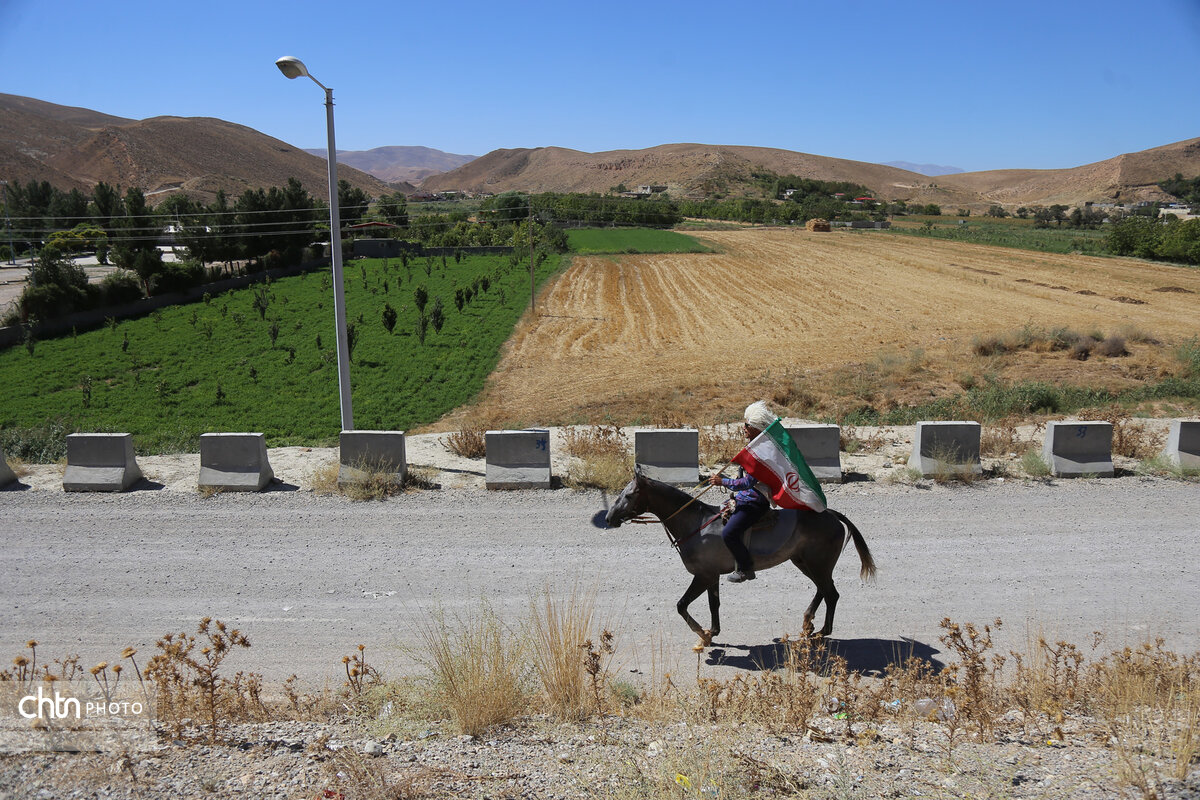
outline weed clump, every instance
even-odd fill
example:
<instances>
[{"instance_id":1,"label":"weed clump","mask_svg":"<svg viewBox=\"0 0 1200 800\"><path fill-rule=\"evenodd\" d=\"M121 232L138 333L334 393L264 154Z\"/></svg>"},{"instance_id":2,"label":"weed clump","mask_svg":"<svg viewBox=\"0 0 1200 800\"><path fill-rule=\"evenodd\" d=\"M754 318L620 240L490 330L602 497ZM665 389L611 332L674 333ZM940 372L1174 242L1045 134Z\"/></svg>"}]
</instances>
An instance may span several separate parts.
<instances>
[{"instance_id":1,"label":"weed clump","mask_svg":"<svg viewBox=\"0 0 1200 800\"><path fill-rule=\"evenodd\" d=\"M155 644L159 652L148 661L145 676L156 689L156 715L159 720L173 726L176 738L184 739L189 735L186 729L191 717L201 717L207 726L209 741L217 742L221 723L229 724L235 717L268 715L261 699L261 675L238 672L231 680L219 674L221 665L234 648L250 648L250 640L237 629L228 629L224 623L205 616L200 622L195 635L184 633L166 635Z\"/></svg>"},{"instance_id":2,"label":"weed clump","mask_svg":"<svg viewBox=\"0 0 1200 800\"><path fill-rule=\"evenodd\" d=\"M600 488L615 492L625 485L634 469L627 436L619 426L602 425L595 427L567 428L564 432L564 450L571 458L565 478L568 485L580 488Z\"/></svg>"}]
</instances>

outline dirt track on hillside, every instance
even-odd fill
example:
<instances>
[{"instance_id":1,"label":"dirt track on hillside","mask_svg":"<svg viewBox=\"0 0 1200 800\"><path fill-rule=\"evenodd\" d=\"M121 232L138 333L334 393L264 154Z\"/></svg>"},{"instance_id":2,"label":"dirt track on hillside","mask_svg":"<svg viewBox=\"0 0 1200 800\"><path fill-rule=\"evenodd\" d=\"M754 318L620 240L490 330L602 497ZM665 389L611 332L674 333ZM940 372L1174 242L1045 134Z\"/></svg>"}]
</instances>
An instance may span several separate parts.
<instances>
[{"instance_id":1,"label":"dirt track on hillside","mask_svg":"<svg viewBox=\"0 0 1200 800\"><path fill-rule=\"evenodd\" d=\"M1050 254L871 233L754 229L701 234L720 253L581 257L539 297L537 314L518 327L480 405L467 414L540 424L611 420L621 422L708 418L736 414L748 396L767 395L783 386L812 380L816 395L833 370L858 363L907 361L924 373L925 396L950 386L951 376L997 369L970 352L975 335L1008 333L1025 325L1103 333L1140 332L1162 341L1178 341L1196 334L1200 271L1133 260ZM1075 376L1094 384L1117 379L1129 363L1094 359L1091 363L1043 364L1046 380L1060 381ZM1022 376L1038 374L1031 364L1018 364Z\"/></svg>"}]
</instances>

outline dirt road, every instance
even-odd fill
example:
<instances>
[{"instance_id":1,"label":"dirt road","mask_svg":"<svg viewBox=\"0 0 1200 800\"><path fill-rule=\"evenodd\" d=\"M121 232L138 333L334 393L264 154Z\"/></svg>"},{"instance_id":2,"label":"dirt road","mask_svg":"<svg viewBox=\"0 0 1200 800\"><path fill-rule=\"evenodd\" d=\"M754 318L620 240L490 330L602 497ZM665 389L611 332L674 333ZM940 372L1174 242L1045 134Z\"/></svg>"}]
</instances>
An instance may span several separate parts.
<instances>
[{"instance_id":1,"label":"dirt road","mask_svg":"<svg viewBox=\"0 0 1200 800\"><path fill-rule=\"evenodd\" d=\"M254 645L226 663L279 680L294 672L311 682L337 677L341 657L365 643L369 659L393 676L418 670L405 646L418 643L413 628L439 607L453 614L472 614L484 600L512 623L526 616L530 598L541 591L595 590L598 620L615 631L621 671L695 670L694 639L673 609L689 578L656 525L600 531L591 522L605 502L599 494L568 491L497 493L457 490L418 492L380 503L357 503L296 490L202 499L193 493L143 491L120 496L88 496L29 490L0 493L1 573L0 655L9 660L35 637L40 659L80 653L84 665L115 659L128 644L148 657L159 635L193 628L207 614L242 628ZM944 617L981 623L1004 619L1000 649L1027 646L1027 632L1038 628L1088 649L1096 629L1107 635L1103 652L1159 634L1178 652L1200 649L1200 595L1195 592L1200 494L1194 483L1127 476L1111 480L987 482L968 487L851 484L829 487L830 502L860 526L881 569L876 585L859 585L853 548L844 554L836 573L842 596L833 635L856 668L872 668L910 652L941 660L938 622ZM786 632L796 635L812 586L786 564L741 587L723 585L721 645L703 656L702 669L727 674L773 657L772 640ZM708 614L702 600L692 608L703 622Z\"/></svg>"}]
</instances>

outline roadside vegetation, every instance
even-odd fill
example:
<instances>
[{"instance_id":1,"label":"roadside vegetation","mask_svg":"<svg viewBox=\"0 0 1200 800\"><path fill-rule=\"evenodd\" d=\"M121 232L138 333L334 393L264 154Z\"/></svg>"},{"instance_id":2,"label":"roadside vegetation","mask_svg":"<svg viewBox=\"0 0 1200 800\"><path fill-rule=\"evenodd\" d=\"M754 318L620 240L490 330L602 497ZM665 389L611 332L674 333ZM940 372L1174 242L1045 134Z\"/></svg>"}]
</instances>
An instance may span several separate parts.
<instances>
[{"instance_id":1,"label":"roadside vegetation","mask_svg":"<svg viewBox=\"0 0 1200 800\"><path fill-rule=\"evenodd\" d=\"M308 756L330 767L324 773L325 795L372 798L436 796L435 782L454 777L422 763L422 741L442 730L451 735L508 739L529 735L558 749L587 734L602 736L611 755L631 728L646 731L631 751L650 757L605 764L637 797L760 797L764 792L792 794L811 787L808 759L778 759L747 753L732 732L748 729L754 739L802 739L812 757L862 755L860 766L825 764L835 781L846 780L847 796L889 796L887 784L910 788L912 779L887 768L901 752L958 781L952 787L990 796L1015 785L1004 770L974 768L991 744L1035 752L1071 746L1076 756L1094 750L1105 775L1142 797L1157 797L1165 781L1183 781L1200 757L1200 654L1173 653L1161 639L1109 651L1100 632L1083 645L1030 633L1025 646L1003 652L993 642L1004 623L940 622L944 663L912 650L896 650L870 670L852 662L835 641L780 636L759 670L721 680L705 674L703 648L697 647L695 671L670 672L659 666L630 683L613 660L620 634L595 614L593 594L577 589L533 597L522 620L502 620L482 600L480 610L458 619L433 609L414 624L413 652L428 670L423 677L385 676L378 667L378 649L359 644L330 669L336 683L313 689L293 676L279 686L267 686L259 673L228 670L225 658L251 647L251 633L205 617L195 630L164 635L148 657L131 647L89 669L76 654L49 659L32 639L0 674L0 690L15 699L44 687L102 696L106 704L146 706L142 725L168 747L238 748L258 735L245 725L291 720L347 726L355 737L406 743L406 760L376 759L358 747L337 748L325 736L308 743ZM619 790L596 783L588 789L588 797Z\"/></svg>"}]
</instances>

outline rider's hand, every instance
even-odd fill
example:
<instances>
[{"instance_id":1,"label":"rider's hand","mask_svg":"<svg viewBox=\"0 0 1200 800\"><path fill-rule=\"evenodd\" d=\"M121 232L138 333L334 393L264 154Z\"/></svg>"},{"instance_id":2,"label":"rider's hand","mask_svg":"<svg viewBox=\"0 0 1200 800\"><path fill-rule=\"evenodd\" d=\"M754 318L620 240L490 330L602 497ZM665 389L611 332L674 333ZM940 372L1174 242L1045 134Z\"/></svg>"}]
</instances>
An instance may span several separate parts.
<instances>
[{"instance_id":1,"label":"rider's hand","mask_svg":"<svg viewBox=\"0 0 1200 800\"><path fill-rule=\"evenodd\" d=\"M713 486L723 486L723 481L721 474L715 474L709 477L708 482Z\"/></svg>"}]
</instances>

